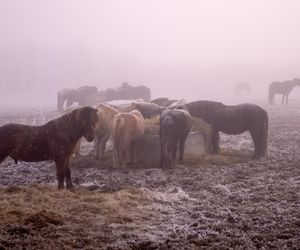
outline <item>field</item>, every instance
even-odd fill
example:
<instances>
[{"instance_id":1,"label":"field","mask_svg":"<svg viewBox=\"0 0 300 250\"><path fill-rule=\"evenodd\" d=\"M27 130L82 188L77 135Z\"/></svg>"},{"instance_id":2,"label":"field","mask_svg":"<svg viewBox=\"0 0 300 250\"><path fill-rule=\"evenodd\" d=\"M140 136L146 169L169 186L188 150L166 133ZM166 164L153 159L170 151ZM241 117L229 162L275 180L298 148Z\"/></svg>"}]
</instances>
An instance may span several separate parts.
<instances>
[{"instance_id":1,"label":"field","mask_svg":"<svg viewBox=\"0 0 300 250\"><path fill-rule=\"evenodd\" d=\"M52 162L29 163L19 162L16 166L13 160L8 159L0 165L0 249L187 249L300 249L300 102L293 102L288 106L270 106L262 102L258 103L269 112L269 147L267 159L252 160L253 145L248 133L232 137L221 133L221 154L213 156L208 155L194 159L186 159L185 165L178 165L172 170L164 171L158 168L134 166L127 169L110 170L111 161L108 155L104 163L93 160L91 151L92 145L85 143L82 149L84 155L72 161L72 177L76 187L72 190L57 190L55 168ZM29 109L0 110L0 125L11 122L29 124L41 124L59 115L49 110Z\"/></svg>"}]
</instances>

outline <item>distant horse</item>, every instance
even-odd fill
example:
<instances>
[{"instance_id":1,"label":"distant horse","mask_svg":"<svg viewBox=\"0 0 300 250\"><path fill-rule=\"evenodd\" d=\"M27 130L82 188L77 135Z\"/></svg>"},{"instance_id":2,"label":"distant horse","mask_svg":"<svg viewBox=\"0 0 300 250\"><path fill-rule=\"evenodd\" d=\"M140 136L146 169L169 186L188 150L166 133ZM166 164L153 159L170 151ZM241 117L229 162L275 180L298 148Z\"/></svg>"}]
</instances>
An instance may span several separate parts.
<instances>
[{"instance_id":1,"label":"distant horse","mask_svg":"<svg viewBox=\"0 0 300 250\"><path fill-rule=\"evenodd\" d=\"M235 95L242 95L249 94L250 92L250 88L251 90L249 83L243 82L239 83L238 83L235 88Z\"/></svg>"},{"instance_id":2,"label":"distant horse","mask_svg":"<svg viewBox=\"0 0 300 250\"><path fill-rule=\"evenodd\" d=\"M58 182L58 188L64 188L64 179L66 179L66 188L72 188L73 186L71 179L71 171L69 167L69 160L74 151L76 144L81 137L85 137L87 141L92 141L94 138L94 130L98 121L97 110L89 107L84 107L72 111L41 126L31 126L16 124L8 124L0 127L0 164L8 155L16 161L19 160L30 162L34 162L52 160L55 162Z\"/></svg>"},{"instance_id":3,"label":"distant horse","mask_svg":"<svg viewBox=\"0 0 300 250\"><path fill-rule=\"evenodd\" d=\"M295 78L297 79L281 82L274 82L269 85L269 102L272 106L274 103L274 98L276 94L281 94L282 96L282 104L288 104L288 98L290 93L293 89L294 87L299 86L300 86L300 79Z\"/></svg>"},{"instance_id":4,"label":"distant horse","mask_svg":"<svg viewBox=\"0 0 300 250\"><path fill-rule=\"evenodd\" d=\"M121 87L115 89L111 88L108 89L104 91L105 101L120 100L126 100L131 99L133 100L142 98L145 101L150 101L151 95L151 90L147 87L142 85L138 86L132 86L125 82L126 83L123 83Z\"/></svg>"},{"instance_id":5,"label":"distant horse","mask_svg":"<svg viewBox=\"0 0 300 250\"><path fill-rule=\"evenodd\" d=\"M249 131L254 142L255 150L253 157L258 158L266 156L267 152L268 130L268 116L265 110L254 104L242 104L234 106L228 106L218 102L210 101L195 101L197 102L192 102L185 105L191 115L200 118L212 126L213 133L212 137L213 149L213 153L219 153L219 131L229 134L239 134L245 131Z\"/></svg>"},{"instance_id":6,"label":"distant horse","mask_svg":"<svg viewBox=\"0 0 300 250\"><path fill-rule=\"evenodd\" d=\"M112 133L113 145L114 149L113 150L113 163L114 167L120 166L121 167L125 167L126 163L137 162L137 157L138 151L139 141L144 134L145 126L145 122L143 117L139 111L135 110L128 113L120 113L114 116L113 121Z\"/></svg>"},{"instance_id":7,"label":"distant horse","mask_svg":"<svg viewBox=\"0 0 300 250\"><path fill-rule=\"evenodd\" d=\"M58 91L57 96L57 110L61 113L64 109L64 105L66 101L66 108L70 107L73 103L77 102L79 106L83 106L91 104L89 98L93 96L97 93L97 87L95 86L83 86L78 88L72 89L65 89Z\"/></svg>"},{"instance_id":8,"label":"distant horse","mask_svg":"<svg viewBox=\"0 0 300 250\"><path fill-rule=\"evenodd\" d=\"M176 158L176 153L179 146L179 163L182 164L183 162L183 157L185 146L185 142L188 135L191 129L192 120L191 116L188 112L184 110L174 109L170 109L162 112L160 119L160 137L161 157L160 164L162 168L167 168L167 169L171 168L172 164Z\"/></svg>"},{"instance_id":9,"label":"distant horse","mask_svg":"<svg viewBox=\"0 0 300 250\"><path fill-rule=\"evenodd\" d=\"M111 106L107 104L101 104L97 105L99 121L97 127L96 125L95 134L94 146L95 152L95 158L98 160L103 158L104 153L107 141L111 135L113 123L113 119L116 114L119 113L118 110Z\"/></svg>"}]
</instances>

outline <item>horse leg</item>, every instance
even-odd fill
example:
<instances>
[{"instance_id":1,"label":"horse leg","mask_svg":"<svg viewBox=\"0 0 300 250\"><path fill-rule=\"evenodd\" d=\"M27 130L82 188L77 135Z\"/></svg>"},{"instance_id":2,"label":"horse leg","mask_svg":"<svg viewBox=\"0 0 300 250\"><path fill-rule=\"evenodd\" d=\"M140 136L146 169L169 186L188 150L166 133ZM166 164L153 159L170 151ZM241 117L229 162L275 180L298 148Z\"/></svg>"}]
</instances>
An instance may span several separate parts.
<instances>
[{"instance_id":1,"label":"horse leg","mask_svg":"<svg viewBox=\"0 0 300 250\"><path fill-rule=\"evenodd\" d=\"M287 93L286 96L286 105L288 105L288 101L289 93Z\"/></svg>"},{"instance_id":2,"label":"horse leg","mask_svg":"<svg viewBox=\"0 0 300 250\"><path fill-rule=\"evenodd\" d=\"M255 150L254 151L253 157L254 159L258 159L260 156L260 141L259 134L257 130L258 129L253 129L255 130L250 131L251 136L253 141Z\"/></svg>"},{"instance_id":3,"label":"horse leg","mask_svg":"<svg viewBox=\"0 0 300 250\"><path fill-rule=\"evenodd\" d=\"M132 159L132 157L131 157L133 153L133 151L132 151L134 147L133 143L128 143L128 144L124 151L125 157L124 156L125 160L124 158L126 164L127 164L131 163Z\"/></svg>"},{"instance_id":4,"label":"horse leg","mask_svg":"<svg viewBox=\"0 0 300 250\"><path fill-rule=\"evenodd\" d=\"M75 151L74 149L75 156L78 156L76 157L80 156L80 149L81 139L79 139L75 146Z\"/></svg>"},{"instance_id":5,"label":"horse leg","mask_svg":"<svg viewBox=\"0 0 300 250\"><path fill-rule=\"evenodd\" d=\"M106 135L102 138L100 146L100 160L103 160L104 158L104 154L107 142L110 136L110 134L109 134L107 135Z\"/></svg>"},{"instance_id":6,"label":"horse leg","mask_svg":"<svg viewBox=\"0 0 300 250\"><path fill-rule=\"evenodd\" d=\"M100 139L97 135L97 137L95 137L94 144L95 158L97 160L101 159L100 158L99 155L100 151L99 153L100 149L100 142L101 144Z\"/></svg>"},{"instance_id":7,"label":"horse leg","mask_svg":"<svg viewBox=\"0 0 300 250\"><path fill-rule=\"evenodd\" d=\"M65 167L64 168L65 172L66 184L67 189L73 188L73 186L71 178L71 171L69 165L69 159L67 159L65 163Z\"/></svg>"},{"instance_id":8,"label":"horse leg","mask_svg":"<svg viewBox=\"0 0 300 250\"><path fill-rule=\"evenodd\" d=\"M213 129L212 138L213 152L211 153L215 154L219 153L220 150L219 145L220 136L219 135L219 131L215 129Z\"/></svg>"},{"instance_id":9,"label":"horse leg","mask_svg":"<svg viewBox=\"0 0 300 250\"><path fill-rule=\"evenodd\" d=\"M60 189L64 188L65 168L64 170L65 164L64 160L60 159L56 161L55 160L56 166L56 171L58 183L58 189Z\"/></svg>"},{"instance_id":10,"label":"horse leg","mask_svg":"<svg viewBox=\"0 0 300 250\"><path fill-rule=\"evenodd\" d=\"M117 168L118 162L118 153L116 149L114 147L113 152L113 168Z\"/></svg>"},{"instance_id":11,"label":"horse leg","mask_svg":"<svg viewBox=\"0 0 300 250\"><path fill-rule=\"evenodd\" d=\"M183 158L185 147L185 143L187 136L186 134L186 136L182 136L181 140L180 138L179 149L179 164L183 164Z\"/></svg>"},{"instance_id":12,"label":"horse leg","mask_svg":"<svg viewBox=\"0 0 300 250\"><path fill-rule=\"evenodd\" d=\"M137 163L138 162L137 157L138 146L138 142L136 141L135 140L132 144L132 157L133 163Z\"/></svg>"}]
</instances>

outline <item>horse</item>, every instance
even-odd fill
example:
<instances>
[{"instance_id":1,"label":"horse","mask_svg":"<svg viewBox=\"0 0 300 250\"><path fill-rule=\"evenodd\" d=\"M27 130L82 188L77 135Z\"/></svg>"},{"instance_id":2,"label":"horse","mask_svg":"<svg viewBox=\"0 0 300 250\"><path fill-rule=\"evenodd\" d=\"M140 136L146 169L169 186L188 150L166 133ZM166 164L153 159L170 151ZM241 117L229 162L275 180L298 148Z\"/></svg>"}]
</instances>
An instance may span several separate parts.
<instances>
[{"instance_id":1,"label":"horse","mask_svg":"<svg viewBox=\"0 0 300 250\"><path fill-rule=\"evenodd\" d=\"M282 96L282 104L284 104L284 103L288 105L288 98L290 93L296 86L300 86L300 79L296 78L294 80L290 80L282 82L272 82L269 86L269 95L268 99L270 104L273 105L274 105L274 98L276 94L281 94Z\"/></svg>"},{"instance_id":2,"label":"horse","mask_svg":"<svg viewBox=\"0 0 300 250\"><path fill-rule=\"evenodd\" d=\"M166 168L168 169L172 167L172 163L176 160L176 153L179 146L179 163L182 164L183 162L183 156L185 148L185 142L188 135L191 129L192 121L191 115L187 111L178 109L170 109L162 112L160 116L160 131L159 133L160 137L160 141L161 155L160 164L163 169Z\"/></svg>"},{"instance_id":3,"label":"horse","mask_svg":"<svg viewBox=\"0 0 300 250\"><path fill-rule=\"evenodd\" d=\"M69 89L69 88L58 91L57 96L57 109L59 112L63 112L65 101L66 103L66 108L70 107L74 102L78 102L79 107L80 106L84 106L90 104L89 99L91 97L97 93L97 87L95 86L84 86L77 88L73 89Z\"/></svg>"},{"instance_id":4,"label":"horse","mask_svg":"<svg viewBox=\"0 0 300 250\"><path fill-rule=\"evenodd\" d=\"M52 120L41 126L32 126L17 124L7 124L0 127L0 164L8 155L16 161L20 160L30 162L36 162L49 160L53 160L56 165L56 170L59 189L64 188L64 179L66 179L66 187L71 188L73 187L69 165L70 158L73 153L78 140L82 137L86 138L87 141L92 141L94 138L94 130L98 121L98 115L96 109L89 107L84 107L72 111L62 116Z\"/></svg>"},{"instance_id":5,"label":"horse","mask_svg":"<svg viewBox=\"0 0 300 250\"><path fill-rule=\"evenodd\" d=\"M239 83L238 83L235 88L235 95L242 95L249 94L250 92L250 88L251 90L249 83L243 82Z\"/></svg>"},{"instance_id":6,"label":"horse","mask_svg":"<svg viewBox=\"0 0 300 250\"><path fill-rule=\"evenodd\" d=\"M142 85L134 87L125 82L125 83L122 84L122 86L116 89L108 88L104 93L105 101L120 100L140 99L141 98L145 101L150 101L151 95L151 90L147 87Z\"/></svg>"},{"instance_id":7,"label":"horse","mask_svg":"<svg viewBox=\"0 0 300 250\"><path fill-rule=\"evenodd\" d=\"M139 141L144 134L145 126L145 122L143 117L138 110L134 110L128 113L120 113L115 115L113 119L112 135L113 143L113 165L115 169L118 165L123 168L124 168L126 164L132 162L137 162L137 155L138 151Z\"/></svg>"},{"instance_id":8,"label":"horse","mask_svg":"<svg viewBox=\"0 0 300 250\"><path fill-rule=\"evenodd\" d=\"M103 159L103 157L107 141L111 135L113 123L113 119L116 114L120 112L115 108L107 104L100 104L97 106L99 121L96 127L95 132L94 148L95 150L95 158L96 160Z\"/></svg>"},{"instance_id":9,"label":"horse","mask_svg":"<svg viewBox=\"0 0 300 250\"><path fill-rule=\"evenodd\" d=\"M192 116L200 118L211 125L213 132L212 137L213 153L219 153L219 131L229 134L239 134L248 131L250 132L255 148L253 156L255 159L266 156L267 152L268 130L268 116L266 111L257 105L253 104L242 104L234 106L228 106L219 102L209 101L196 101L184 105Z\"/></svg>"}]
</instances>

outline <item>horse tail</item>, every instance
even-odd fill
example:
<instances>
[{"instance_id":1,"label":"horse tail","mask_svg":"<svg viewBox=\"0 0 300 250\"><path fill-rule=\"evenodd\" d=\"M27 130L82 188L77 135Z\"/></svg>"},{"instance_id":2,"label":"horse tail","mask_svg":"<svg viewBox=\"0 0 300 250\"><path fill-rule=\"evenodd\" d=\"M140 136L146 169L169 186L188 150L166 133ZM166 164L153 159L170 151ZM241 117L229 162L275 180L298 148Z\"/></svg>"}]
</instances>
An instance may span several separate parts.
<instances>
[{"instance_id":1,"label":"horse tail","mask_svg":"<svg viewBox=\"0 0 300 250\"><path fill-rule=\"evenodd\" d=\"M122 155L122 149L123 139L122 134L125 123L125 119L122 117L117 117L115 121L114 122L114 128L113 135L114 147L117 153L118 160L120 160Z\"/></svg>"},{"instance_id":2,"label":"horse tail","mask_svg":"<svg viewBox=\"0 0 300 250\"><path fill-rule=\"evenodd\" d=\"M264 109L263 112L263 118L261 132L261 144L260 151L261 156L265 156L267 155L268 141L268 133L269 121L267 112Z\"/></svg>"},{"instance_id":3,"label":"horse tail","mask_svg":"<svg viewBox=\"0 0 300 250\"><path fill-rule=\"evenodd\" d=\"M172 157L172 150L174 146L173 138L174 128L174 122L171 116L167 115L161 118L160 127L160 132L161 152L161 161L162 167L170 168L171 167Z\"/></svg>"}]
</instances>

